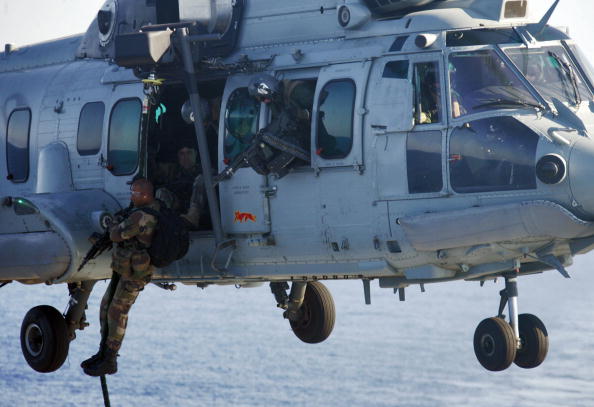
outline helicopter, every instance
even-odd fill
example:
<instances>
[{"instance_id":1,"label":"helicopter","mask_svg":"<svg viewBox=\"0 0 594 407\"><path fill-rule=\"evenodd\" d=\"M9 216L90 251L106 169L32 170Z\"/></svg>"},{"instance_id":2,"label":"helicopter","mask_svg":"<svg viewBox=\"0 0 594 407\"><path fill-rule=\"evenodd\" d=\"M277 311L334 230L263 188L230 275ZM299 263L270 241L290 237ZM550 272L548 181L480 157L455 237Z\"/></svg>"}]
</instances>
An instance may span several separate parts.
<instances>
[{"instance_id":1,"label":"helicopter","mask_svg":"<svg viewBox=\"0 0 594 407\"><path fill-rule=\"evenodd\" d=\"M38 372L53 372L63 365L76 332L87 325L84 311L95 282L111 277L108 252L86 260L89 234L104 232L112 215L128 205L130 180L135 176L154 177L154 164L174 161L172 150L183 134L192 137L199 153L208 204L207 223L190 233L190 248L184 258L155 272L153 283L170 290L178 283L206 288L210 285L256 286L268 282L296 337L309 344L327 340L335 324L335 307L324 280L361 280L366 304L371 302L371 282L375 280L404 300L407 287L459 280L478 282L505 280L496 316L481 321L474 334L474 352L482 367L502 372L514 363L522 368L536 368L546 359L549 338L544 323L533 314L519 313L518 277L556 269L564 278L574 256L594 249L594 200L589 173L594 157L594 69L566 31L548 25L559 0L542 17L529 14L532 0L304 0L297 3L274 0L107 0L85 34L18 48L7 45L0 55L0 119L3 181L0 214L0 287L14 281L26 284L68 284L70 300L65 314L45 305L30 309L21 326L21 347L27 363ZM215 180L271 120L271 108L250 96L247 87L254 75L266 73L283 82L309 122L310 159L283 177L261 175L248 167L234 169L226 180ZM208 134L207 121L216 128Z\"/></svg>"}]
</instances>

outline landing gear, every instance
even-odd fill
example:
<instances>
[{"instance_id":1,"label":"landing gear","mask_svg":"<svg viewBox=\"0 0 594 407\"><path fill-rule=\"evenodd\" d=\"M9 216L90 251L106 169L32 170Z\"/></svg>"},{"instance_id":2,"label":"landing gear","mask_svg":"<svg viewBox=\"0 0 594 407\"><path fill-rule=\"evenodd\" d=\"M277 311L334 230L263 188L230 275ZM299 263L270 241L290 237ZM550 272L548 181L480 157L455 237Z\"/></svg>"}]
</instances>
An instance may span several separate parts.
<instances>
[{"instance_id":1,"label":"landing gear","mask_svg":"<svg viewBox=\"0 0 594 407\"><path fill-rule=\"evenodd\" d=\"M504 320L498 317L494 317L483 320L476 329L474 337L474 346L475 354L480 364L486 369L492 371L501 371L507 369L513 362L516 356L516 341L513 330L509 324Z\"/></svg>"},{"instance_id":2,"label":"landing gear","mask_svg":"<svg viewBox=\"0 0 594 407\"><path fill-rule=\"evenodd\" d=\"M284 290L289 286L285 283L271 283L272 290L277 300L279 307L285 309L284 317L288 319L295 335L304 342L312 344L323 342L329 337L333 329L335 321L335 309L333 300L331 294L325 286L319 282L301 283L293 282L290 295L283 294Z\"/></svg>"},{"instance_id":3,"label":"landing gear","mask_svg":"<svg viewBox=\"0 0 594 407\"><path fill-rule=\"evenodd\" d=\"M528 369L537 367L544 361L548 352L548 334L545 326L541 320L535 316L530 314L521 314L519 317L519 324L521 345L517 352L514 362L519 367Z\"/></svg>"},{"instance_id":4,"label":"landing gear","mask_svg":"<svg viewBox=\"0 0 594 407\"><path fill-rule=\"evenodd\" d=\"M501 298L498 316L483 320L476 329L474 337L474 346L475 354L480 364L486 369L492 371L501 371L506 369L513 363L522 368L533 368L538 366L545 360L548 350L548 334L544 325L536 316L529 314L518 315L518 305L517 274L505 275L506 288L500 292ZM506 322L503 313L506 303L508 307L510 323Z\"/></svg>"},{"instance_id":5,"label":"landing gear","mask_svg":"<svg viewBox=\"0 0 594 407\"><path fill-rule=\"evenodd\" d=\"M20 336L22 353L30 367L41 373L49 373L58 370L63 364L68 354L70 341L76 339L75 331L84 329L87 325L85 318L84 311L95 281L88 281L82 283L69 285L70 300L68 310L64 316L53 307L45 305L32 308L23 319Z\"/></svg>"},{"instance_id":6,"label":"landing gear","mask_svg":"<svg viewBox=\"0 0 594 407\"><path fill-rule=\"evenodd\" d=\"M33 308L27 313L22 323L20 336L22 352L28 364L35 370L41 373L47 373L52 372L60 368L64 362L68 354L69 346L69 342L67 326L64 318L59 311L52 307L45 305Z\"/></svg>"}]
</instances>

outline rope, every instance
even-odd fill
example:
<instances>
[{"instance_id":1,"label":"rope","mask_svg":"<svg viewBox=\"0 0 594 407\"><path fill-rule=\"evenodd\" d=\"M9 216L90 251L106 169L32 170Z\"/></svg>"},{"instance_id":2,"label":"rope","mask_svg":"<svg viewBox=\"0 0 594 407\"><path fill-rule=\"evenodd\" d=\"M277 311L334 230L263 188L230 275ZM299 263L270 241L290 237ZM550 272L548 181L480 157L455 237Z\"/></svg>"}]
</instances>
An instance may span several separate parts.
<instances>
[{"instance_id":1,"label":"rope","mask_svg":"<svg viewBox=\"0 0 594 407\"><path fill-rule=\"evenodd\" d=\"M104 406L107 407L111 407L108 390L106 378L103 374L100 378L102 391L104 402Z\"/></svg>"}]
</instances>

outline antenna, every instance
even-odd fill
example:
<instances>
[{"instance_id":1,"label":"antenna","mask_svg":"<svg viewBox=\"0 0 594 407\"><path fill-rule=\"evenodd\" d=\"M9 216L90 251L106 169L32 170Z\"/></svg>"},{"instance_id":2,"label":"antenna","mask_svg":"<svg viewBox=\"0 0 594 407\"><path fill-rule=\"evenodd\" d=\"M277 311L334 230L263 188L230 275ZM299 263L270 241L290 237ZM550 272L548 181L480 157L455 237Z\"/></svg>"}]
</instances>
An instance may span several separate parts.
<instances>
[{"instance_id":1,"label":"antenna","mask_svg":"<svg viewBox=\"0 0 594 407\"><path fill-rule=\"evenodd\" d=\"M547 12L536 26L535 35L541 35L544 30L560 1L561 0L555 0L555 2Z\"/></svg>"}]
</instances>

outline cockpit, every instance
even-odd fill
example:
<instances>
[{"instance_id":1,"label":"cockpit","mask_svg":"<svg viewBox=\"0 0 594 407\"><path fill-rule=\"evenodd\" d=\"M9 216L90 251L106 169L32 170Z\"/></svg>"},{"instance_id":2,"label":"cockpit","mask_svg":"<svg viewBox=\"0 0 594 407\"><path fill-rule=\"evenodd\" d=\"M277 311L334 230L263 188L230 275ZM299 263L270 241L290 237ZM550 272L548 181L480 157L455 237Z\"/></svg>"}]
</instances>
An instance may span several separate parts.
<instances>
[{"instance_id":1,"label":"cockpit","mask_svg":"<svg viewBox=\"0 0 594 407\"><path fill-rule=\"evenodd\" d=\"M456 118L492 110L521 108L543 110L560 103L570 107L579 107L582 102L594 100L592 91L587 82L591 82L592 68L585 64L585 60L576 46L567 42L567 38L562 32L550 28L539 43L528 30L520 29L482 30L460 31L449 33L447 41L449 50L447 63L452 118Z\"/></svg>"},{"instance_id":2,"label":"cockpit","mask_svg":"<svg viewBox=\"0 0 594 407\"><path fill-rule=\"evenodd\" d=\"M561 31L548 26L540 33L529 27L449 31L446 35L446 47L442 63L436 54L429 61L421 61L411 64L412 72L410 76L414 91L414 129L408 138L409 159L409 193L429 192L445 188L441 183L430 183L425 173L415 168L414 162L420 158L411 153L432 151L436 181L440 178L439 155L441 139L436 133L447 126L447 155L449 183L452 192L459 194L536 190L539 180L546 184L560 183L567 173L565 159L554 155L570 143L556 142L547 143L544 149L540 148L539 139L551 137L551 131L555 129L578 132L571 123L592 123L590 116L594 105L594 71L576 45ZM546 157L554 157L561 162L547 165L556 173L550 176L537 171L538 164ZM433 130L436 135L431 147L425 141L422 147L413 147L412 141ZM427 165L428 160L424 158L422 162Z\"/></svg>"}]
</instances>

